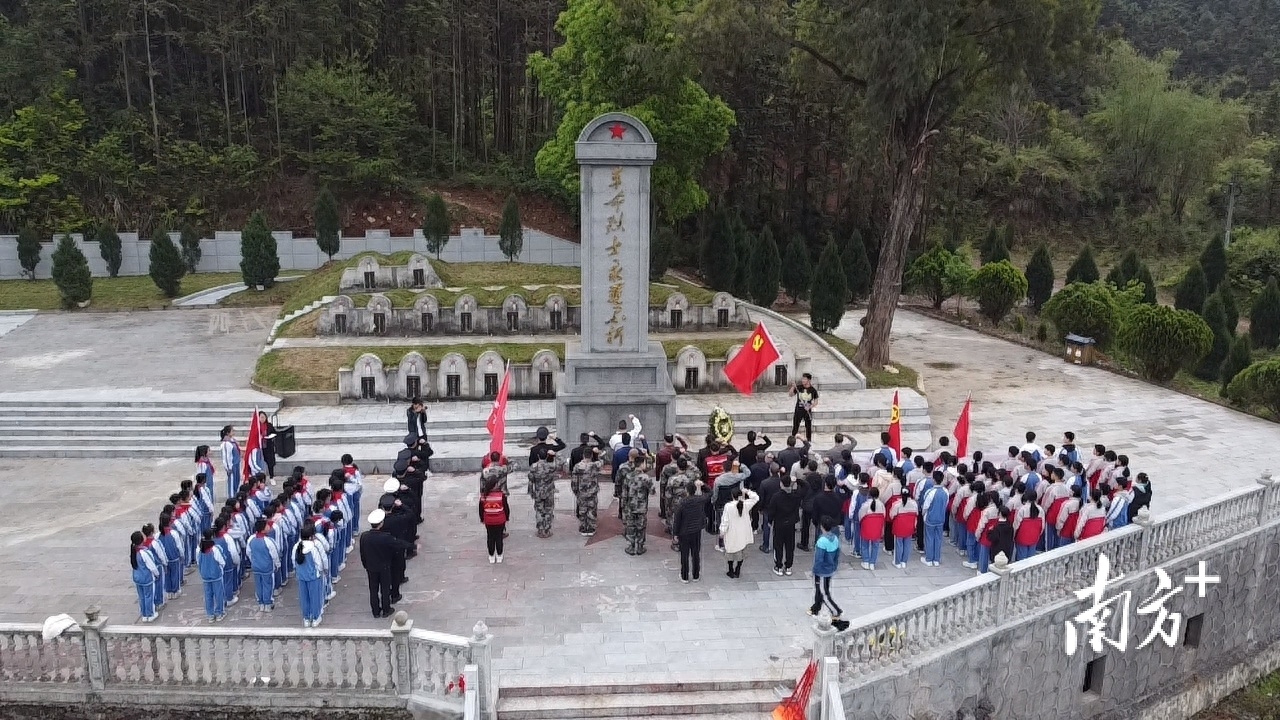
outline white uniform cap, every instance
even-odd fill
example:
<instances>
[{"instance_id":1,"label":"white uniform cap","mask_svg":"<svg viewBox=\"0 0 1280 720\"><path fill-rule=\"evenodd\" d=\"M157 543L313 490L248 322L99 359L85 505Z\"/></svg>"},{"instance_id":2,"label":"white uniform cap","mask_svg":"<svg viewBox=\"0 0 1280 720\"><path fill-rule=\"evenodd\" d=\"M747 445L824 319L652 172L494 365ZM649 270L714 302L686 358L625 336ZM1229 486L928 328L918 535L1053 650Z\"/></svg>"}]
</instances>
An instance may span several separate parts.
<instances>
[{"instance_id":1,"label":"white uniform cap","mask_svg":"<svg viewBox=\"0 0 1280 720\"><path fill-rule=\"evenodd\" d=\"M401 486L400 482L393 478L386 481L383 488L384 493L393 493L398 492Z\"/></svg>"},{"instance_id":2,"label":"white uniform cap","mask_svg":"<svg viewBox=\"0 0 1280 720\"><path fill-rule=\"evenodd\" d=\"M385 518L385 512L380 509L375 509L368 515L368 522L371 526L381 524Z\"/></svg>"}]
</instances>

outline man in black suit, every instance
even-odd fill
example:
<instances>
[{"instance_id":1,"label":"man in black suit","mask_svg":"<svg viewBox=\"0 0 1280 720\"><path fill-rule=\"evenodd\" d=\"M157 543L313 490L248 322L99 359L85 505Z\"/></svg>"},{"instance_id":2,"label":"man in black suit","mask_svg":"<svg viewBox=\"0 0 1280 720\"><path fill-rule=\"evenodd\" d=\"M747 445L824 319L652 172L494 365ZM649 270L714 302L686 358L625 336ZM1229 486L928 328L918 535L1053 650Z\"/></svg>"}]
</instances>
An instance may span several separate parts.
<instances>
[{"instance_id":1,"label":"man in black suit","mask_svg":"<svg viewBox=\"0 0 1280 720\"><path fill-rule=\"evenodd\" d=\"M360 535L360 554L362 565L366 570L368 577L372 614L376 618L388 618L394 613L392 592L394 575L397 571L397 558L402 564L402 559L406 552L415 549L414 545L398 538L383 528L385 512L380 509L371 512L368 518L370 531ZM399 598L398 592L394 597Z\"/></svg>"}]
</instances>

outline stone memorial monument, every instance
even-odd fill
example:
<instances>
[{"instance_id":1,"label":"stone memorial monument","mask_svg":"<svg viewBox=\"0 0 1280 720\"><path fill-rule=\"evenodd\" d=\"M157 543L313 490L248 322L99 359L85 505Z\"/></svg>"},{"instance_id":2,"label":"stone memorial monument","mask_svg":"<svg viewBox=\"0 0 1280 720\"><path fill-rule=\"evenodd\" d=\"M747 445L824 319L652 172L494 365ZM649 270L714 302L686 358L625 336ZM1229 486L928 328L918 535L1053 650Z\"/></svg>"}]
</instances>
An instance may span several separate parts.
<instances>
[{"instance_id":1,"label":"stone memorial monument","mask_svg":"<svg viewBox=\"0 0 1280 720\"><path fill-rule=\"evenodd\" d=\"M580 166L582 309L580 340L566 344L564 372L557 389L557 429L567 439L592 430L608 436L629 413L641 419L646 437L654 443L666 432L674 432L676 423L675 392L668 374L666 356L661 343L648 340L651 202L650 173L658 151L650 131L637 118L621 113L607 113L586 124L576 143L576 156Z\"/></svg>"}]
</instances>

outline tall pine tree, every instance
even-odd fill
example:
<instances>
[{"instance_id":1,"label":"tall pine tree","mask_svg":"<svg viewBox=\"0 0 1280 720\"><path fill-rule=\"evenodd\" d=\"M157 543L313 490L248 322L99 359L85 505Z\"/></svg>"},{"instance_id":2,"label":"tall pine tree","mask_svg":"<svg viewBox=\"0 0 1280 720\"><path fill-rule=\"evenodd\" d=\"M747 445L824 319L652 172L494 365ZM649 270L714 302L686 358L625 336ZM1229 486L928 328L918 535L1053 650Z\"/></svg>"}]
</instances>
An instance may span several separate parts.
<instances>
[{"instance_id":1,"label":"tall pine tree","mask_svg":"<svg viewBox=\"0 0 1280 720\"><path fill-rule=\"evenodd\" d=\"M1025 275L1028 283L1028 298L1033 310L1038 313L1043 306L1052 296L1055 277L1051 258L1045 244L1040 244L1035 251L1027 267Z\"/></svg>"},{"instance_id":2,"label":"tall pine tree","mask_svg":"<svg viewBox=\"0 0 1280 720\"><path fill-rule=\"evenodd\" d=\"M180 237L179 242L181 255L188 274L192 274L196 272L202 256L201 240L199 232L191 222L184 222L180 229Z\"/></svg>"},{"instance_id":3,"label":"tall pine tree","mask_svg":"<svg viewBox=\"0 0 1280 720\"><path fill-rule=\"evenodd\" d=\"M41 256L42 246L39 235L30 227L24 227L19 230L17 238L17 252L22 272L32 280L36 279L36 270Z\"/></svg>"},{"instance_id":4,"label":"tall pine tree","mask_svg":"<svg viewBox=\"0 0 1280 720\"><path fill-rule=\"evenodd\" d=\"M1208 294L1207 284L1205 274L1199 263L1195 262L1190 266L1176 288L1174 305L1176 309L1185 310L1198 313L1203 307Z\"/></svg>"},{"instance_id":5,"label":"tall pine tree","mask_svg":"<svg viewBox=\"0 0 1280 720\"><path fill-rule=\"evenodd\" d=\"M319 248L330 260L341 251L341 230L339 212L335 198L328 187L324 187L316 198L314 210L316 239Z\"/></svg>"},{"instance_id":6,"label":"tall pine tree","mask_svg":"<svg viewBox=\"0 0 1280 720\"><path fill-rule=\"evenodd\" d=\"M737 298L750 299L755 278L758 237L743 225L739 224L735 231L735 247L737 251L737 270L734 283L733 293Z\"/></svg>"},{"instance_id":7,"label":"tall pine tree","mask_svg":"<svg viewBox=\"0 0 1280 720\"><path fill-rule=\"evenodd\" d=\"M1070 284L1078 282L1085 283L1092 283L1098 280L1100 276L1091 245L1086 244L1076 259L1067 271L1065 278L1065 284Z\"/></svg>"},{"instance_id":8,"label":"tall pine tree","mask_svg":"<svg viewBox=\"0 0 1280 720\"><path fill-rule=\"evenodd\" d=\"M781 284L793 301L807 299L813 274L810 257L805 239L797 234L792 236L783 259L781 271Z\"/></svg>"},{"instance_id":9,"label":"tall pine tree","mask_svg":"<svg viewBox=\"0 0 1280 720\"><path fill-rule=\"evenodd\" d=\"M58 289L62 308L69 309L90 300L92 293L92 277L86 257L69 234L63 234L52 256L52 277Z\"/></svg>"},{"instance_id":10,"label":"tall pine tree","mask_svg":"<svg viewBox=\"0 0 1280 720\"><path fill-rule=\"evenodd\" d=\"M1136 278L1143 286L1143 294L1142 303L1153 305L1157 303L1156 286L1154 279L1147 264L1141 263Z\"/></svg>"},{"instance_id":11,"label":"tall pine tree","mask_svg":"<svg viewBox=\"0 0 1280 720\"><path fill-rule=\"evenodd\" d=\"M518 258L523 248L523 232L517 198L514 194L509 194L503 208L499 233L499 247L504 256L511 262Z\"/></svg>"},{"instance_id":12,"label":"tall pine tree","mask_svg":"<svg viewBox=\"0 0 1280 720\"><path fill-rule=\"evenodd\" d=\"M120 237L111 226L104 224L98 227L95 237L99 246L99 253L106 264L109 276L113 278L117 277L122 263L122 243Z\"/></svg>"},{"instance_id":13,"label":"tall pine tree","mask_svg":"<svg viewBox=\"0 0 1280 720\"><path fill-rule=\"evenodd\" d=\"M870 294L873 271L860 231L853 229L846 238L845 244L841 251L841 259L844 269L850 300L854 302L859 302Z\"/></svg>"},{"instance_id":14,"label":"tall pine tree","mask_svg":"<svg viewBox=\"0 0 1280 720\"><path fill-rule=\"evenodd\" d=\"M182 278L185 274L186 268L179 251L167 232L162 228L157 228L152 232L149 256L149 274L154 283L167 298L176 298L180 292Z\"/></svg>"},{"instance_id":15,"label":"tall pine tree","mask_svg":"<svg viewBox=\"0 0 1280 720\"><path fill-rule=\"evenodd\" d=\"M732 293L737 275L737 255L735 234L737 226L737 222L732 213L726 209L715 213L711 229L704 240L701 256L701 269L709 284L716 290Z\"/></svg>"},{"instance_id":16,"label":"tall pine tree","mask_svg":"<svg viewBox=\"0 0 1280 720\"><path fill-rule=\"evenodd\" d=\"M1232 338L1228 330L1220 296L1215 293L1206 300L1200 314L1213 334L1213 340L1209 351L1201 360L1195 371L1196 376L1207 381L1214 381L1220 379L1221 367L1231 348Z\"/></svg>"},{"instance_id":17,"label":"tall pine tree","mask_svg":"<svg viewBox=\"0 0 1280 720\"><path fill-rule=\"evenodd\" d=\"M1136 249L1130 248L1122 257L1120 261L1107 273L1106 280L1119 289L1124 289L1131 280L1139 279L1142 265Z\"/></svg>"},{"instance_id":18,"label":"tall pine tree","mask_svg":"<svg viewBox=\"0 0 1280 720\"><path fill-rule=\"evenodd\" d=\"M1221 285L1226 276L1228 268L1226 252L1221 240L1215 237L1211 237L1206 244L1199 257L1199 262L1204 272L1208 292L1215 292Z\"/></svg>"},{"instance_id":19,"label":"tall pine tree","mask_svg":"<svg viewBox=\"0 0 1280 720\"><path fill-rule=\"evenodd\" d=\"M824 272L813 275L811 290L810 315L811 325L816 332L825 333L835 330L839 325L845 311L848 289L845 274L837 272ZM818 267L825 268L840 267L841 260L839 248L833 239L827 242L820 256Z\"/></svg>"},{"instance_id":20,"label":"tall pine tree","mask_svg":"<svg viewBox=\"0 0 1280 720\"><path fill-rule=\"evenodd\" d=\"M423 234L428 252L435 254L438 259L449 241L451 228L447 205L442 197L438 193L432 195L428 200L424 215Z\"/></svg>"},{"instance_id":21,"label":"tall pine tree","mask_svg":"<svg viewBox=\"0 0 1280 720\"><path fill-rule=\"evenodd\" d=\"M751 299L755 304L768 308L776 302L779 289L782 265L782 261L777 244L770 228L766 223L757 237L754 257L755 269L752 275L752 286Z\"/></svg>"},{"instance_id":22,"label":"tall pine tree","mask_svg":"<svg viewBox=\"0 0 1280 720\"><path fill-rule=\"evenodd\" d=\"M1263 290L1254 301L1250 313L1250 336L1254 348L1273 349L1280 343L1280 288L1275 277L1271 277Z\"/></svg>"},{"instance_id":23,"label":"tall pine tree","mask_svg":"<svg viewBox=\"0 0 1280 720\"><path fill-rule=\"evenodd\" d=\"M1220 394L1224 394L1227 387L1237 374L1252 364L1252 346L1249 335L1241 334L1232 342L1230 350L1220 369L1220 377L1221 385Z\"/></svg>"},{"instance_id":24,"label":"tall pine tree","mask_svg":"<svg viewBox=\"0 0 1280 720\"><path fill-rule=\"evenodd\" d=\"M274 283L280 268L275 237L272 236L261 210L254 212L247 226L242 232L241 245L242 259L241 264L242 276L246 285L251 288L257 287L270 288Z\"/></svg>"}]
</instances>

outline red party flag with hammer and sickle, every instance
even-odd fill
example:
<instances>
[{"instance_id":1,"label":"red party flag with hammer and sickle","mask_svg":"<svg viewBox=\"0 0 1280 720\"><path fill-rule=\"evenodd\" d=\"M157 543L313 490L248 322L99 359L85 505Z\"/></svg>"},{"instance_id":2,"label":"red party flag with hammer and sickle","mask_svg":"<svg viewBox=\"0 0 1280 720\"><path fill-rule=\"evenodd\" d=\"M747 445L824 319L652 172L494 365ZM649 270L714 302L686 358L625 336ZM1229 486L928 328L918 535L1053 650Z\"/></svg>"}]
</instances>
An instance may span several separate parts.
<instances>
[{"instance_id":1,"label":"red party flag with hammer and sickle","mask_svg":"<svg viewBox=\"0 0 1280 720\"><path fill-rule=\"evenodd\" d=\"M754 383L781 355L767 330L761 321L757 326L738 353L725 365L724 372L728 380L743 394L750 395Z\"/></svg>"}]
</instances>

